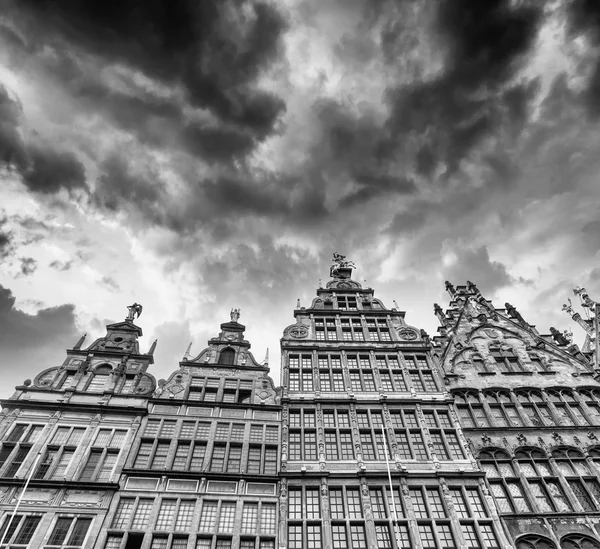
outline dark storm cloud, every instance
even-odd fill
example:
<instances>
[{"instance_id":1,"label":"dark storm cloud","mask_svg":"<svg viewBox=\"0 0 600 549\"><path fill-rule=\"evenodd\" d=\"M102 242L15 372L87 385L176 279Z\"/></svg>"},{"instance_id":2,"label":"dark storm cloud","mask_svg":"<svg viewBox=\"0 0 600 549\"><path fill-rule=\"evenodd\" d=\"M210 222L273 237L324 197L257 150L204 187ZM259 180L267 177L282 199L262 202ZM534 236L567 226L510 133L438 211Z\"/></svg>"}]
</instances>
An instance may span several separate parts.
<instances>
[{"instance_id":1,"label":"dark storm cloud","mask_svg":"<svg viewBox=\"0 0 600 549\"><path fill-rule=\"evenodd\" d=\"M6 88L0 83L0 166L23 168L27 163L25 150L22 138L19 130L22 113L22 107L16 99L11 98Z\"/></svg>"},{"instance_id":2,"label":"dark storm cloud","mask_svg":"<svg viewBox=\"0 0 600 549\"><path fill-rule=\"evenodd\" d=\"M24 143L20 131L22 112L21 105L10 97L5 87L0 84L0 166L16 169L21 174L23 182L31 191L49 194L54 193L62 188L69 189L81 188L85 187L85 171L82 165L72 153L61 151L39 144L35 144L28 146Z\"/></svg>"},{"instance_id":3,"label":"dark storm cloud","mask_svg":"<svg viewBox=\"0 0 600 549\"><path fill-rule=\"evenodd\" d=\"M123 64L168 84L182 86L191 105L209 109L222 121L248 128L259 136L267 135L285 107L283 101L271 93L257 88L255 83L264 68L276 60L279 52L281 35L286 25L281 15L271 6L261 2L248 2L239 3L209 0L202 2L191 0L178 2L129 0L122 2L84 2L73 0L60 2L55 0L31 1L15 2L18 23L24 31L36 30L40 43L48 43L62 50L66 46L94 55L108 63Z\"/></svg>"},{"instance_id":4,"label":"dark storm cloud","mask_svg":"<svg viewBox=\"0 0 600 549\"><path fill-rule=\"evenodd\" d=\"M0 259L5 259L11 255L14 250L13 237L12 232L5 228L5 226L7 219L0 217Z\"/></svg>"},{"instance_id":5,"label":"dark storm cloud","mask_svg":"<svg viewBox=\"0 0 600 549\"><path fill-rule=\"evenodd\" d=\"M20 260L20 274L23 276L28 276L32 274L37 270L38 262L34 258L28 257L21 257Z\"/></svg>"},{"instance_id":6,"label":"dark storm cloud","mask_svg":"<svg viewBox=\"0 0 600 549\"><path fill-rule=\"evenodd\" d=\"M597 50L600 46L600 3L594 0L573 0L570 6L569 14L570 30L573 36L584 34L595 48L595 54L591 60L592 68L590 77L585 95L586 103L590 112L596 116L600 116L600 55Z\"/></svg>"},{"instance_id":7,"label":"dark storm cloud","mask_svg":"<svg viewBox=\"0 0 600 549\"><path fill-rule=\"evenodd\" d=\"M28 168L22 172L24 183L31 191L48 194L56 193L62 188L70 190L79 188L84 190L86 186L85 168L72 152L54 150L53 148L36 145L28 149L30 164Z\"/></svg>"},{"instance_id":8,"label":"dark storm cloud","mask_svg":"<svg viewBox=\"0 0 600 549\"><path fill-rule=\"evenodd\" d=\"M509 275L504 264L491 260L487 248L483 246L476 249L460 249L456 250L456 256L455 260L450 267L443 268L443 273L444 279L456 284L463 284L470 279L477 285L482 292L492 294L498 289L510 285L516 281ZM472 280L475 275L477 280Z\"/></svg>"},{"instance_id":9,"label":"dark storm cloud","mask_svg":"<svg viewBox=\"0 0 600 549\"><path fill-rule=\"evenodd\" d=\"M10 386L22 383L26 377L32 378L44 368L59 365L64 357L64 349L74 344L78 337L75 325L74 305L66 305L43 309L32 315L23 312L15 308L15 298L9 289L0 286L0 347L2 351L0 362L4 384Z\"/></svg>"},{"instance_id":10,"label":"dark storm cloud","mask_svg":"<svg viewBox=\"0 0 600 549\"><path fill-rule=\"evenodd\" d=\"M414 132L423 141L416 158L416 168L422 175L430 176L439 163L447 165L447 175L453 174L459 167L461 160L469 156L473 149L507 122L515 123L527 116L529 110L522 106L528 97L529 84L524 85L526 89L507 85L516 74L533 42L541 19L541 8L532 6L510 7L509 0L445 0L439 3L437 27L440 38L448 49L448 57L438 77L428 81L390 90L388 99L393 111L389 124L393 136L397 137Z\"/></svg>"}]
</instances>

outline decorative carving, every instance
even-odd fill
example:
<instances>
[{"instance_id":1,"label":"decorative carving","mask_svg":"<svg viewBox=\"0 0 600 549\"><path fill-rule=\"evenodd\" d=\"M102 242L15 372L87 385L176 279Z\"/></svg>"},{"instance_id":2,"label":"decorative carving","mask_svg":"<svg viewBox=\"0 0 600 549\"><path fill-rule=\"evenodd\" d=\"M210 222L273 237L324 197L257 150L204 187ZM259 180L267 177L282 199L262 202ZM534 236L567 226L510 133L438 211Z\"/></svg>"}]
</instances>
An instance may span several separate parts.
<instances>
[{"instance_id":1,"label":"decorative carving","mask_svg":"<svg viewBox=\"0 0 600 549\"><path fill-rule=\"evenodd\" d=\"M519 443L519 444L523 445L527 443L527 439L523 433L517 433L516 438Z\"/></svg>"},{"instance_id":2,"label":"decorative carving","mask_svg":"<svg viewBox=\"0 0 600 549\"><path fill-rule=\"evenodd\" d=\"M288 333L289 333L290 337L297 339L306 338L308 335L309 331L307 327L301 325L297 325L290 329Z\"/></svg>"},{"instance_id":3,"label":"decorative carving","mask_svg":"<svg viewBox=\"0 0 600 549\"><path fill-rule=\"evenodd\" d=\"M241 311L240 309L233 309L233 307L230 313L230 318L231 322L233 322L237 323L240 317Z\"/></svg>"},{"instance_id":4,"label":"decorative carving","mask_svg":"<svg viewBox=\"0 0 600 549\"><path fill-rule=\"evenodd\" d=\"M449 281L445 281L445 288L451 296L454 296L456 292L455 288Z\"/></svg>"},{"instance_id":5,"label":"decorative carving","mask_svg":"<svg viewBox=\"0 0 600 549\"><path fill-rule=\"evenodd\" d=\"M409 328L404 327L400 327L398 330L398 335L401 339L410 340L414 340L418 338L418 333L416 330Z\"/></svg>"},{"instance_id":6,"label":"decorative carving","mask_svg":"<svg viewBox=\"0 0 600 549\"><path fill-rule=\"evenodd\" d=\"M591 440L597 440L597 436L592 432L590 430L587 434L587 437Z\"/></svg>"},{"instance_id":7,"label":"decorative carving","mask_svg":"<svg viewBox=\"0 0 600 549\"><path fill-rule=\"evenodd\" d=\"M568 305L563 303L562 310L568 313L569 315L573 315L574 313L574 308L573 310L572 302L570 298L567 299L568 303Z\"/></svg>"},{"instance_id":8,"label":"decorative carving","mask_svg":"<svg viewBox=\"0 0 600 549\"><path fill-rule=\"evenodd\" d=\"M490 436L487 434L483 434L481 437L481 439L484 445L490 445L492 444L492 440Z\"/></svg>"}]
</instances>

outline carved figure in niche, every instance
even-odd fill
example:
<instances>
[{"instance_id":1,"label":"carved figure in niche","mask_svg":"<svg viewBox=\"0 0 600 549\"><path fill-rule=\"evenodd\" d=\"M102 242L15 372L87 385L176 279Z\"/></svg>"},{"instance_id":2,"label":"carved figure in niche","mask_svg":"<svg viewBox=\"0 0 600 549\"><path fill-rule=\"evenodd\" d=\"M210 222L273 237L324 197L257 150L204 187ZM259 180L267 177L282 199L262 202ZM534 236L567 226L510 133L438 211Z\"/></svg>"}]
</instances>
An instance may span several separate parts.
<instances>
[{"instance_id":1,"label":"carved figure in niche","mask_svg":"<svg viewBox=\"0 0 600 549\"><path fill-rule=\"evenodd\" d=\"M128 316L127 314L126 320L133 321L135 317L136 318L140 318L139 317L142 313L143 309L142 305L137 303L135 303L127 307L128 311Z\"/></svg>"},{"instance_id":2,"label":"carved figure in niche","mask_svg":"<svg viewBox=\"0 0 600 549\"><path fill-rule=\"evenodd\" d=\"M553 338L555 342L559 345L566 345L570 344L570 341L558 330L554 327L550 327L550 331Z\"/></svg>"},{"instance_id":3,"label":"carved figure in niche","mask_svg":"<svg viewBox=\"0 0 600 549\"><path fill-rule=\"evenodd\" d=\"M236 322L237 323L240 317L241 312L240 309L232 309L230 313L230 318L232 322Z\"/></svg>"},{"instance_id":4,"label":"carved figure in niche","mask_svg":"<svg viewBox=\"0 0 600 549\"><path fill-rule=\"evenodd\" d=\"M467 289L471 292L477 293L479 291L477 287L473 282L469 281L467 281Z\"/></svg>"}]
</instances>

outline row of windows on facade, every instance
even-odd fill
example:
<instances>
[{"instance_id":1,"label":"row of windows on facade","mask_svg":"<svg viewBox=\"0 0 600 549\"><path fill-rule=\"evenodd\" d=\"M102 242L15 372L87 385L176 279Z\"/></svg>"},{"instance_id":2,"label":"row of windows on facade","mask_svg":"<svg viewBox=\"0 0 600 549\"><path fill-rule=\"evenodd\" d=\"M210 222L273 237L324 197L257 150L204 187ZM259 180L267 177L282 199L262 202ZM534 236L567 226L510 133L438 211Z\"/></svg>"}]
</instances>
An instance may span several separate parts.
<instances>
[{"instance_id":1,"label":"row of windows on facade","mask_svg":"<svg viewBox=\"0 0 600 549\"><path fill-rule=\"evenodd\" d=\"M87 392L100 393L109 387L109 382L114 369L109 365L100 365L94 369L93 373L82 377L79 381L75 389ZM136 388L136 377L133 375L125 375L117 378L113 378L114 387L110 385L111 389L118 393L133 393ZM76 370L66 370L59 379L58 388L63 389L72 388L77 372ZM51 383L56 376L55 372L48 372L47 377L42 376L39 381L43 384L45 381ZM144 379L141 388L145 390L150 388L149 379Z\"/></svg>"},{"instance_id":2,"label":"row of windows on facade","mask_svg":"<svg viewBox=\"0 0 600 549\"><path fill-rule=\"evenodd\" d=\"M318 487L291 487L289 491L288 522L288 547L296 549L315 549L323 546L323 528L329 527L320 521L325 518L331 521L331 535L334 549L371 547L374 540L367 540L366 515L366 505L369 505L373 517L376 537L376 546L381 549L392 549L391 538L394 534L394 518L398 517L399 548L413 548L416 544L413 535L417 533L424 549L457 548L460 535L469 548L499 549L496 533L478 486L449 486L449 498L443 496L438 486L409 487L409 498L402 498L397 487L392 494L387 486L363 486L369 494L362 497L359 487L331 487L328 492L328 511L324 510ZM417 521L413 529L409 527L410 521ZM451 511L449 501L453 506Z\"/></svg>"},{"instance_id":3,"label":"row of windows on facade","mask_svg":"<svg viewBox=\"0 0 600 549\"><path fill-rule=\"evenodd\" d=\"M170 547L174 549L180 546L188 549L189 532L197 532L195 547L199 548L222 547L231 547L234 534L239 541L239 548L248 548L273 549L277 525L276 503L271 502L219 500L177 499L157 499L140 496L135 498L122 498L119 502L111 524L105 549L120 548L123 537L129 535L118 531L124 530L131 532L153 530L151 547L155 547L155 540L162 540L158 547Z\"/></svg>"},{"instance_id":4,"label":"row of windows on facade","mask_svg":"<svg viewBox=\"0 0 600 549\"><path fill-rule=\"evenodd\" d=\"M220 534L213 536L200 535L192 536L177 534L145 534L131 532L133 533L110 533L103 549L141 549L146 538L150 538L148 549L187 549L191 547L195 549L275 549L275 540L271 538L242 536L229 536Z\"/></svg>"},{"instance_id":5,"label":"row of windows on facade","mask_svg":"<svg viewBox=\"0 0 600 549\"><path fill-rule=\"evenodd\" d=\"M594 539L587 535L579 533L572 533L564 536L560 539L560 545L561 549L600 549L600 544ZM544 536L533 534L527 534L518 538L515 545L516 549L557 549L557 545L551 540Z\"/></svg>"},{"instance_id":6,"label":"row of windows on facade","mask_svg":"<svg viewBox=\"0 0 600 549\"><path fill-rule=\"evenodd\" d=\"M66 426L62 425L56 429L47 446L41 450L42 456L33 475L33 479L42 479L61 480L67 477L76 478L83 481L96 481L103 482L111 479L119 454L127 434L127 430L115 429L100 429L89 448L80 444L86 432L86 427ZM17 476L23 464L43 429L43 425L27 424L16 424L6 438L0 450L0 476L7 478ZM76 453L83 454L84 459L74 459Z\"/></svg>"},{"instance_id":7,"label":"row of windows on facade","mask_svg":"<svg viewBox=\"0 0 600 549\"><path fill-rule=\"evenodd\" d=\"M348 355L343 364L341 355L319 355L314 364L311 355L289 355L289 391L363 391L406 392L412 389L422 392L439 391L437 383L430 368L426 355L403 355L402 367L399 358L400 354L376 355L372 361L369 355Z\"/></svg>"},{"instance_id":8,"label":"row of windows on facade","mask_svg":"<svg viewBox=\"0 0 600 549\"><path fill-rule=\"evenodd\" d=\"M523 449L516 451L513 458L503 449L487 449L479 453L478 457L485 472L493 495L500 513L538 513L593 512L600 508L600 485L598 481L599 466L587 460L579 450L574 448L555 449L549 456L540 449ZM596 455L600 459L600 451Z\"/></svg>"},{"instance_id":9,"label":"row of windows on facade","mask_svg":"<svg viewBox=\"0 0 600 549\"><path fill-rule=\"evenodd\" d=\"M253 380L228 379L194 376L182 397L187 399L197 401L240 403L250 403L253 386ZM96 370L91 379L81 381L79 388L86 392L103 392L106 388L111 374ZM133 376L127 376L117 384L115 391L121 393L133 393L136 388L134 384L135 380ZM68 372L62 381L59 388L63 389L71 387L75 376L74 372Z\"/></svg>"},{"instance_id":10,"label":"row of windows on facade","mask_svg":"<svg viewBox=\"0 0 600 549\"><path fill-rule=\"evenodd\" d=\"M600 390L594 389L552 389L544 390L524 388L511 390L489 390L485 391L469 390L462 390L453 393L463 428L474 427L484 427L552 426L564 425L571 426L600 425Z\"/></svg>"},{"instance_id":11,"label":"row of windows on facade","mask_svg":"<svg viewBox=\"0 0 600 549\"><path fill-rule=\"evenodd\" d=\"M529 371L521 358L517 355L513 349L490 348L489 351L490 362L488 362L478 353L474 353L471 358L471 362L477 371L483 373L496 373L496 371L503 373L516 373ZM529 354L529 360L537 372L547 372L551 371L543 360L537 356Z\"/></svg>"},{"instance_id":12,"label":"row of windows on facade","mask_svg":"<svg viewBox=\"0 0 600 549\"><path fill-rule=\"evenodd\" d=\"M259 474L273 475L277 473L277 445L279 441L279 427L275 425L199 421L158 419L149 419L145 427L143 436L134 463L134 468L149 469L169 469L196 472L206 471L217 472Z\"/></svg>"},{"instance_id":13,"label":"row of windows on facade","mask_svg":"<svg viewBox=\"0 0 600 549\"><path fill-rule=\"evenodd\" d=\"M359 452L363 460L384 460L386 446L390 457L394 458L394 447L399 459L429 460L435 457L442 460L464 459L464 453L455 430L452 425L449 414L446 410L423 410L423 423L413 409L389 409L390 429L385 429L386 439L382 433L383 413L379 410L356 410L356 426L358 430L358 440L351 427L349 410L339 409L330 410L326 409L321 413L323 417L325 458L347 460L356 459ZM309 409L291 409L289 415L289 460L318 460L317 447L316 411ZM425 444L423 428L427 428L430 444Z\"/></svg>"},{"instance_id":14,"label":"row of windows on facade","mask_svg":"<svg viewBox=\"0 0 600 549\"><path fill-rule=\"evenodd\" d=\"M368 297L365 299L360 299L360 294L345 295L335 294L329 298L323 300L323 307L326 309L332 309L336 308L341 310L352 311L356 311L361 309L366 310L372 310L373 304ZM357 306L359 303L360 307Z\"/></svg>"},{"instance_id":15,"label":"row of windows on facade","mask_svg":"<svg viewBox=\"0 0 600 549\"><path fill-rule=\"evenodd\" d=\"M391 341L391 331L386 319L342 318L337 323L335 318L317 318L314 320L316 340L339 341Z\"/></svg>"},{"instance_id":16,"label":"row of windows on facade","mask_svg":"<svg viewBox=\"0 0 600 549\"><path fill-rule=\"evenodd\" d=\"M43 549L73 549L82 547L86 540L93 517L87 516L62 516L58 515L49 528L42 544ZM32 540L43 518L43 514L18 514L12 515L7 513L0 529L0 540L4 539L6 545L1 546L13 549L25 549Z\"/></svg>"}]
</instances>

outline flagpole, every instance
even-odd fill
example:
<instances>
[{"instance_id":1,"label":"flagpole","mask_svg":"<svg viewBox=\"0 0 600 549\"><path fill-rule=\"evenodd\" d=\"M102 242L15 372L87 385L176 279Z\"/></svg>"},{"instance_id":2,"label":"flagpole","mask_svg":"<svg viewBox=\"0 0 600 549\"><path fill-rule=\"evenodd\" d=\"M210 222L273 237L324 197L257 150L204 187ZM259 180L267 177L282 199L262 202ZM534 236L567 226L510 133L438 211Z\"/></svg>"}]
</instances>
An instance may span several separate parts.
<instances>
[{"instance_id":1,"label":"flagpole","mask_svg":"<svg viewBox=\"0 0 600 549\"><path fill-rule=\"evenodd\" d=\"M385 432L383 424L381 426L382 431L382 435L384 446L384 451L386 459L386 463L391 496L392 500L392 504L394 515L394 530L397 546L400 547L400 542L398 528L398 517L395 500L393 487L390 467L389 462L389 458L387 441Z\"/></svg>"},{"instance_id":2,"label":"flagpole","mask_svg":"<svg viewBox=\"0 0 600 549\"><path fill-rule=\"evenodd\" d=\"M0 542L0 546L4 545L12 522L19 508L28 486L36 468L39 460L42 454L43 453L39 452L34 462L30 472L26 480L23 490L18 499L15 507L12 513L10 518L7 523L2 539Z\"/></svg>"}]
</instances>

